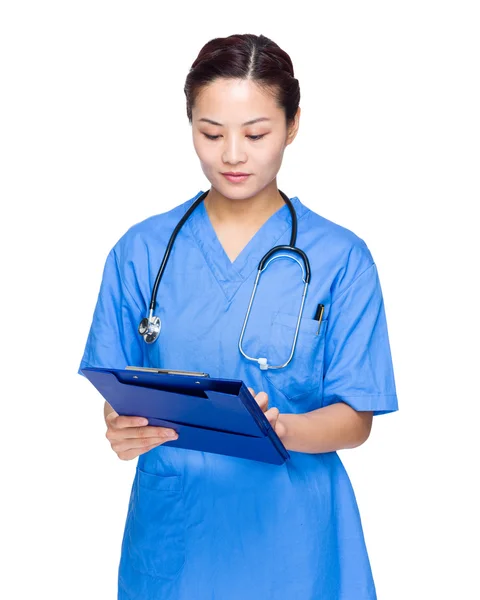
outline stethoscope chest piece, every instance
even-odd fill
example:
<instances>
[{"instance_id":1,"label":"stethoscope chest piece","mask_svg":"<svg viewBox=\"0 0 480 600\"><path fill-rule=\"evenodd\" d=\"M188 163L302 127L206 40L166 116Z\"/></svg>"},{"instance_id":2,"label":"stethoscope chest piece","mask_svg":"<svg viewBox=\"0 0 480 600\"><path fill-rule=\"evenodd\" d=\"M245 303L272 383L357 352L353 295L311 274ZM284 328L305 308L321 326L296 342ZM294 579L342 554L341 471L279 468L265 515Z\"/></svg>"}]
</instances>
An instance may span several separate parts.
<instances>
[{"instance_id":1,"label":"stethoscope chest piece","mask_svg":"<svg viewBox=\"0 0 480 600\"><path fill-rule=\"evenodd\" d=\"M138 327L138 331L140 335L142 335L146 343L150 344L154 342L158 338L161 328L161 321L159 317L152 314L150 316L142 319Z\"/></svg>"}]
</instances>

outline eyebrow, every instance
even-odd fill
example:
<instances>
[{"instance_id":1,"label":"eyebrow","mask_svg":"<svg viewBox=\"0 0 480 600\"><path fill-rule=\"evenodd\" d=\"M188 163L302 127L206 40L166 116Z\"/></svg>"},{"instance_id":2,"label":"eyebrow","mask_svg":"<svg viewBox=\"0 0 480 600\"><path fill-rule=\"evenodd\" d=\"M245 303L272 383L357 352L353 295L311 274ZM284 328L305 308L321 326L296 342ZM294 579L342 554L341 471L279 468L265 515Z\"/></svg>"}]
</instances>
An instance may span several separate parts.
<instances>
[{"instance_id":1,"label":"eyebrow","mask_svg":"<svg viewBox=\"0 0 480 600\"><path fill-rule=\"evenodd\" d=\"M261 117L259 118L253 119L242 124L242 126L245 126L254 124L261 121L270 121L271 119L265 117ZM198 120L201 122L206 122L215 125L219 126L223 126L222 124L215 121L211 119L206 118L202 118Z\"/></svg>"}]
</instances>

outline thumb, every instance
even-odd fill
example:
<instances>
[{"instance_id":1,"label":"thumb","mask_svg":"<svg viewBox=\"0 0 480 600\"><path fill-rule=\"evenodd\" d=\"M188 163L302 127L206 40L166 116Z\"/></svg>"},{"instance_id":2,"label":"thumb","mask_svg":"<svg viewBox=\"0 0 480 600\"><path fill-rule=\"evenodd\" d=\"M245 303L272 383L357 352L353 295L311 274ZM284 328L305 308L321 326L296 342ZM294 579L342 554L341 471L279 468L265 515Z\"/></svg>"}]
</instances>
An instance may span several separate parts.
<instances>
[{"instance_id":1,"label":"thumb","mask_svg":"<svg viewBox=\"0 0 480 600\"><path fill-rule=\"evenodd\" d=\"M271 426L280 439L284 437L286 433L286 428L283 422L279 421L279 410L277 407L273 407L265 412L265 416L268 420Z\"/></svg>"}]
</instances>

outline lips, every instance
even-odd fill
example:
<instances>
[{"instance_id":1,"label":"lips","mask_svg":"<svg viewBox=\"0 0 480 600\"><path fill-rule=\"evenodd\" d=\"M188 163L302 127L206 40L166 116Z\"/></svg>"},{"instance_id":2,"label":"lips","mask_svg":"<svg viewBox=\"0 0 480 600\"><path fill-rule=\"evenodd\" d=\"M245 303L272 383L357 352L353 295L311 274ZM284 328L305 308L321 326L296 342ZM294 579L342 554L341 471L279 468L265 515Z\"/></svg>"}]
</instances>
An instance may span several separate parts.
<instances>
[{"instance_id":1,"label":"lips","mask_svg":"<svg viewBox=\"0 0 480 600\"><path fill-rule=\"evenodd\" d=\"M250 175L248 174L227 173L222 173L227 180L234 183L240 183L246 181Z\"/></svg>"}]
</instances>

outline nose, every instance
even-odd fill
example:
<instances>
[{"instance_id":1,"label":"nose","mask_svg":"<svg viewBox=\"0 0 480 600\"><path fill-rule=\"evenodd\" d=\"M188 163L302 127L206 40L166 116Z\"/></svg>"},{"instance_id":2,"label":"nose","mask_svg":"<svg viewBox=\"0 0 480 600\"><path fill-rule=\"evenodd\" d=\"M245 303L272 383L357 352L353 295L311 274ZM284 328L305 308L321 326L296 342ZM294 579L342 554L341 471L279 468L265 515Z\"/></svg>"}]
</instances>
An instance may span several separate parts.
<instances>
[{"instance_id":1,"label":"nose","mask_svg":"<svg viewBox=\"0 0 480 600\"><path fill-rule=\"evenodd\" d=\"M222 158L223 162L231 164L236 164L240 162L246 162L247 156L243 145L244 141L242 136L231 135L224 138L224 146L222 154Z\"/></svg>"}]
</instances>

